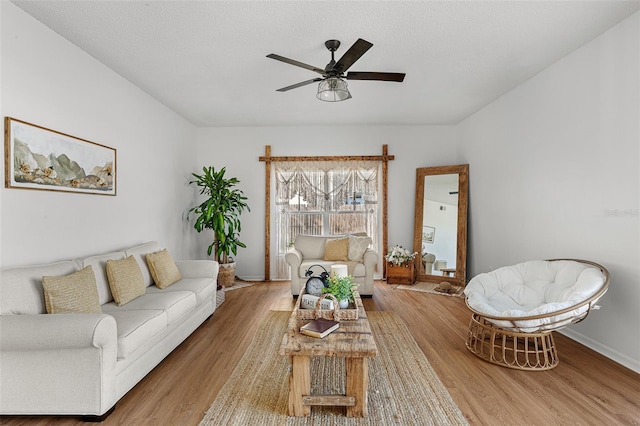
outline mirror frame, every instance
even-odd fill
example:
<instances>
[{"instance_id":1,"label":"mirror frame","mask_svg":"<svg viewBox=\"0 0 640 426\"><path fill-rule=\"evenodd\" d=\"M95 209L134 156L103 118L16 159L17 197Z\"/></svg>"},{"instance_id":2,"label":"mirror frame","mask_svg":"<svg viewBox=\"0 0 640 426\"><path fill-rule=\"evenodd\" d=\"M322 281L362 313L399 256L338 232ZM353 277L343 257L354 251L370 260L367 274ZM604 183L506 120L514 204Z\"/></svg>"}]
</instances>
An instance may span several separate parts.
<instances>
[{"instance_id":1,"label":"mirror frame","mask_svg":"<svg viewBox=\"0 0 640 426\"><path fill-rule=\"evenodd\" d=\"M416 169L416 184L414 230L414 251L419 253L419 260L416 265L418 272L418 281L429 282L441 282L445 281L464 286L466 285L467 228L468 192L468 184L469 164L432 167L420 168ZM458 205L456 259L456 271L454 277L446 277L439 275L428 275L424 273L424 266L422 260L422 237L424 206L424 191L425 177L435 175L442 175L444 174L458 174Z\"/></svg>"}]
</instances>

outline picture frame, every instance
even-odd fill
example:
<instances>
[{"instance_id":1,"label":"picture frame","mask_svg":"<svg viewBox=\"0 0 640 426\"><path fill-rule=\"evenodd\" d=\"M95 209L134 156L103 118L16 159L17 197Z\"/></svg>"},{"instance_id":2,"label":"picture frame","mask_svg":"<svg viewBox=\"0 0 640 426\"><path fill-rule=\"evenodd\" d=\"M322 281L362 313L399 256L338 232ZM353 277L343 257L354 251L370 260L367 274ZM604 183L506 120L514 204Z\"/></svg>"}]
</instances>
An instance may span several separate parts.
<instances>
[{"instance_id":1,"label":"picture frame","mask_svg":"<svg viewBox=\"0 0 640 426\"><path fill-rule=\"evenodd\" d=\"M5 188L57 191L115 196L117 192L116 175L116 149L84 139L63 133L10 117L5 117Z\"/></svg>"},{"instance_id":2,"label":"picture frame","mask_svg":"<svg viewBox=\"0 0 640 426\"><path fill-rule=\"evenodd\" d=\"M425 226L423 226L422 239L423 242L433 244L435 239L435 227Z\"/></svg>"}]
</instances>

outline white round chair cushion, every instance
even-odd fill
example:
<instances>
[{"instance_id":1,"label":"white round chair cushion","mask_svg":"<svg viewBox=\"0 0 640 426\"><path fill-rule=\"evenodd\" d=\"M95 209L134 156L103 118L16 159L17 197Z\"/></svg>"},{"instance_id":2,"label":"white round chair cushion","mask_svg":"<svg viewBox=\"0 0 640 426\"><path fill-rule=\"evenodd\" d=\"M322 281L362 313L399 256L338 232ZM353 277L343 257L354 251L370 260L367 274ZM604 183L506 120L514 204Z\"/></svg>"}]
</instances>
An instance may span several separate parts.
<instances>
[{"instance_id":1,"label":"white round chair cushion","mask_svg":"<svg viewBox=\"0 0 640 426\"><path fill-rule=\"evenodd\" d=\"M560 328L571 323L571 319L586 312L590 307L586 304L564 314L554 315L556 312L581 303L598 292L605 283L605 277L599 269L591 265L575 261L530 261L511 266L500 268L491 272L479 274L469 282L464 291L469 306L474 310L486 316L489 321L502 328L527 332L535 332ZM495 320L490 317L506 317L513 318L535 316L545 314L544 318L518 321Z\"/></svg>"}]
</instances>

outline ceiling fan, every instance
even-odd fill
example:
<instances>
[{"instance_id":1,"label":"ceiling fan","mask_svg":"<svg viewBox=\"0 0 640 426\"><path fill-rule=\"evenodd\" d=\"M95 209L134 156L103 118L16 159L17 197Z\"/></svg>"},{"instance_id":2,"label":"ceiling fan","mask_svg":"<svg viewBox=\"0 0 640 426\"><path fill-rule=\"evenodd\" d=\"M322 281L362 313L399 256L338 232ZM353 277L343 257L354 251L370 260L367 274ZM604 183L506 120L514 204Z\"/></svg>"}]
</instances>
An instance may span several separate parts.
<instances>
[{"instance_id":1,"label":"ceiling fan","mask_svg":"<svg viewBox=\"0 0 640 426\"><path fill-rule=\"evenodd\" d=\"M365 53L374 45L369 42L359 38L336 63L334 54L341 44L339 40L329 40L325 42L325 46L331 53L331 60L324 69L310 65L275 54L270 54L266 57L316 72L322 76L278 89L279 92L283 92L317 82L319 82L317 98L321 100L333 102L346 100L351 98L345 80L368 80L402 82L406 73L372 72L351 71L345 74L350 67Z\"/></svg>"}]
</instances>

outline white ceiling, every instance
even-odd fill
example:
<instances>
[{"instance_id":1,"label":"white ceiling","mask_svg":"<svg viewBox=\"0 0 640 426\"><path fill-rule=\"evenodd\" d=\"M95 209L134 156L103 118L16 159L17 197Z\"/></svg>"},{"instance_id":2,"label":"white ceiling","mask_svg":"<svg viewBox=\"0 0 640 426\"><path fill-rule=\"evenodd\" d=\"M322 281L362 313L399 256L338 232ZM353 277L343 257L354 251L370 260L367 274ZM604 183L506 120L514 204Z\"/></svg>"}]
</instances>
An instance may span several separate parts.
<instances>
[{"instance_id":1,"label":"white ceiling","mask_svg":"<svg viewBox=\"0 0 640 426\"><path fill-rule=\"evenodd\" d=\"M281 1L16 1L15 4L197 126L258 126L345 124L455 124L640 9L640 1ZM330 61L330 52L323 46L327 39L338 39L343 43L336 55L337 60L358 37L375 44L350 70L363 71L405 72L405 82L348 81L353 99L338 103L325 103L316 99L316 83L280 94L276 89L316 77L313 72L267 58L267 54L274 53L322 68Z\"/></svg>"}]
</instances>

